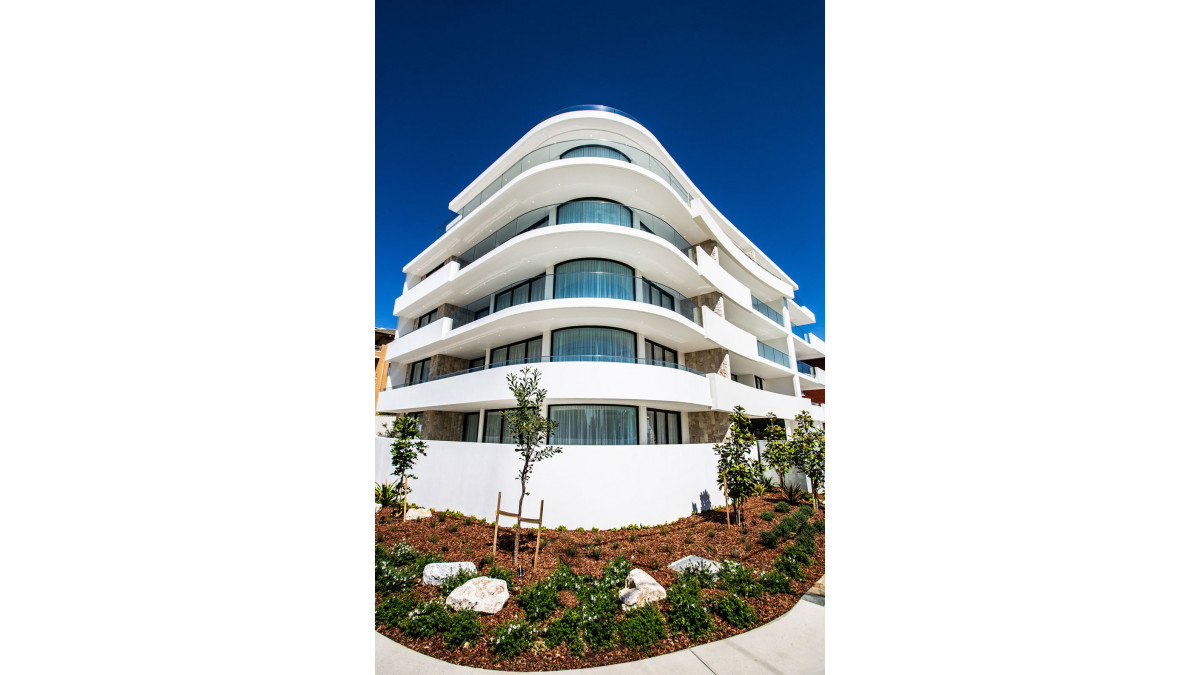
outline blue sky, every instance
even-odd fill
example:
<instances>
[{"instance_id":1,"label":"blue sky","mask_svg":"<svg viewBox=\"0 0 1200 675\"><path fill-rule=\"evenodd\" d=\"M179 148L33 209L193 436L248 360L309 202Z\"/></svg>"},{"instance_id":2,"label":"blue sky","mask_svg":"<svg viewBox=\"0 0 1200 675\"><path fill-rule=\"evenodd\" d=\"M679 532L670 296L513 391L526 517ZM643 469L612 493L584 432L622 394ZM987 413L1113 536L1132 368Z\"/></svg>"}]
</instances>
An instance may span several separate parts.
<instances>
[{"instance_id":1,"label":"blue sky","mask_svg":"<svg viewBox=\"0 0 1200 675\"><path fill-rule=\"evenodd\" d=\"M824 338L824 16L821 2L426 2L378 3L376 21L376 326L395 328L392 305L404 286L403 266L436 238L439 226L453 215L445 205L531 127L561 108L583 104L604 104L626 111L656 135L700 190L800 286L795 298L818 316L812 331Z\"/></svg>"}]
</instances>

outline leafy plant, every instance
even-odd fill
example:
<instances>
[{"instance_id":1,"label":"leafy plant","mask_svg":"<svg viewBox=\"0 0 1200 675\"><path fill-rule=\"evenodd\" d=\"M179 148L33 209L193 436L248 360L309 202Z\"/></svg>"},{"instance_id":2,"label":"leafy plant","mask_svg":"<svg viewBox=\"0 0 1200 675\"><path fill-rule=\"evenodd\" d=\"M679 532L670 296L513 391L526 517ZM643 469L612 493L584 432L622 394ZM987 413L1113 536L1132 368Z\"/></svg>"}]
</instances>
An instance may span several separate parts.
<instances>
[{"instance_id":1,"label":"leafy plant","mask_svg":"<svg viewBox=\"0 0 1200 675\"><path fill-rule=\"evenodd\" d=\"M766 522L772 521L775 517L775 512L771 510L765 510L759 514L761 519Z\"/></svg>"},{"instance_id":2,"label":"leafy plant","mask_svg":"<svg viewBox=\"0 0 1200 675\"><path fill-rule=\"evenodd\" d=\"M813 525L819 533L825 533L825 520L819 520L815 522L814 521Z\"/></svg>"},{"instance_id":3,"label":"leafy plant","mask_svg":"<svg viewBox=\"0 0 1200 675\"><path fill-rule=\"evenodd\" d=\"M454 649L462 647L467 643L475 641L483 629L477 614L471 611L459 611L451 613L444 618L441 628L447 648Z\"/></svg>"},{"instance_id":4,"label":"leafy plant","mask_svg":"<svg viewBox=\"0 0 1200 675\"><path fill-rule=\"evenodd\" d=\"M646 554L647 550L647 548L643 545L639 545L636 549L639 554Z\"/></svg>"},{"instance_id":5,"label":"leafy plant","mask_svg":"<svg viewBox=\"0 0 1200 675\"><path fill-rule=\"evenodd\" d=\"M555 528L557 532L558 531L563 532L567 531L567 529L565 525L560 525Z\"/></svg>"},{"instance_id":6,"label":"leafy plant","mask_svg":"<svg viewBox=\"0 0 1200 675\"><path fill-rule=\"evenodd\" d=\"M436 516L437 522L441 523L445 521L447 516L445 512L440 512L436 514Z\"/></svg>"},{"instance_id":7,"label":"leafy plant","mask_svg":"<svg viewBox=\"0 0 1200 675\"><path fill-rule=\"evenodd\" d=\"M794 466L808 477L812 485L812 503L814 510L818 507L817 492L823 488L825 483L825 433L823 429L817 428L809 412L802 412L796 416L797 428L793 437L789 442L790 455Z\"/></svg>"},{"instance_id":8,"label":"leafy plant","mask_svg":"<svg viewBox=\"0 0 1200 675\"><path fill-rule=\"evenodd\" d=\"M386 482L384 483L375 483L375 502L385 508L394 506L399 503L400 495L400 490L397 482Z\"/></svg>"},{"instance_id":9,"label":"leafy plant","mask_svg":"<svg viewBox=\"0 0 1200 675\"><path fill-rule=\"evenodd\" d=\"M636 542L636 541L638 537L637 533L631 533L628 537L628 541L631 542Z\"/></svg>"},{"instance_id":10,"label":"leafy plant","mask_svg":"<svg viewBox=\"0 0 1200 675\"><path fill-rule=\"evenodd\" d=\"M574 557L578 552L578 548L573 545L569 545L571 546L566 547L565 551L566 555L570 557Z\"/></svg>"},{"instance_id":11,"label":"leafy plant","mask_svg":"<svg viewBox=\"0 0 1200 675\"><path fill-rule=\"evenodd\" d=\"M429 637L435 634L449 617L449 611L441 600L435 600L419 605L411 610L407 618L401 622L400 629L406 635L413 638Z\"/></svg>"},{"instance_id":12,"label":"leafy plant","mask_svg":"<svg viewBox=\"0 0 1200 675\"><path fill-rule=\"evenodd\" d=\"M517 408L501 412L512 435L517 441L516 452L521 456L522 466L517 476L521 483L521 491L518 506L518 522L516 527L513 554L513 565L517 565L517 556L520 545L521 530L519 518L523 512L523 501L527 493L527 485L535 464L561 452L562 448L548 445L548 439L558 423L547 419L542 415L541 410L548 392L539 388L540 371L526 366L518 374L508 374L507 381L510 389L517 402Z\"/></svg>"},{"instance_id":13,"label":"leafy plant","mask_svg":"<svg viewBox=\"0 0 1200 675\"><path fill-rule=\"evenodd\" d=\"M666 637L665 622L659 610L653 605L648 604L628 611L625 615L624 620L618 623L618 630L626 647L645 651Z\"/></svg>"},{"instance_id":14,"label":"leafy plant","mask_svg":"<svg viewBox=\"0 0 1200 675\"><path fill-rule=\"evenodd\" d=\"M775 548L778 542L779 536L774 530L764 530L760 532L759 537L760 542L765 546L769 548Z\"/></svg>"},{"instance_id":15,"label":"leafy plant","mask_svg":"<svg viewBox=\"0 0 1200 675\"><path fill-rule=\"evenodd\" d=\"M733 594L730 594L714 599L711 604L714 612L720 616L731 625L738 628L747 628L757 623L757 617L752 608L741 598Z\"/></svg>"},{"instance_id":16,"label":"leafy plant","mask_svg":"<svg viewBox=\"0 0 1200 675\"><path fill-rule=\"evenodd\" d=\"M560 605L557 595L557 589L553 585L542 582L525 587L517 598L518 604L524 609L527 619L535 622L539 622L549 617Z\"/></svg>"},{"instance_id":17,"label":"leafy plant","mask_svg":"<svg viewBox=\"0 0 1200 675\"><path fill-rule=\"evenodd\" d=\"M673 630L685 633L694 638L701 637L711 631L712 621L703 603L700 593L700 584L693 578L682 574L667 591L667 600L670 604L669 623Z\"/></svg>"},{"instance_id":18,"label":"leafy plant","mask_svg":"<svg viewBox=\"0 0 1200 675\"><path fill-rule=\"evenodd\" d=\"M531 647L536 639L539 632L537 626L522 620L502 624L495 629L491 641L495 652L500 659L507 659L517 655Z\"/></svg>"},{"instance_id":19,"label":"leafy plant","mask_svg":"<svg viewBox=\"0 0 1200 675\"><path fill-rule=\"evenodd\" d=\"M577 656L582 656L584 649L584 644L580 636L582 621L582 617L577 609L572 608L565 610L559 618L551 621L547 627L544 640L547 646L552 648L564 643L570 651Z\"/></svg>"},{"instance_id":20,"label":"leafy plant","mask_svg":"<svg viewBox=\"0 0 1200 675\"><path fill-rule=\"evenodd\" d=\"M434 534L430 534L427 539L430 543L435 543L438 541L438 537Z\"/></svg>"},{"instance_id":21,"label":"leafy plant","mask_svg":"<svg viewBox=\"0 0 1200 675\"><path fill-rule=\"evenodd\" d=\"M420 439L420 431L415 417L404 415L396 417L391 426L386 430L385 435L394 439L391 447L393 471L393 475L400 477L402 486L406 483L405 479L416 480L417 476L410 473L418 457L426 455L427 444ZM401 494L401 500L407 500L407 494Z\"/></svg>"},{"instance_id":22,"label":"leafy plant","mask_svg":"<svg viewBox=\"0 0 1200 675\"><path fill-rule=\"evenodd\" d=\"M714 451L718 458L717 480L724 483L736 524L741 525L743 521L743 505L746 499L753 494L755 485L760 483L762 472L761 462L751 460L751 454L756 447L756 438L752 430L750 421L743 407L737 405L730 415L731 424L727 441L714 445Z\"/></svg>"},{"instance_id":23,"label":"leafy plant","mask_svg":"<svg viewBox=\"0 0 1200 675\"><path fill-rule=\"evenodd\" d=\"M775 503L774 508L774 512L781 514L786 514L790 509L786 502L781 501Z\"/></svg>"},{"instance_id":24,"label":"leafy plant","mask_svg":"<svg viewBox=\"0 0 1200 675\"><path fill-rule=\"evenodd\" d=\"M793 544L784 549L781 553L773 562L774 569L779 572L792 579L800 580L804 579L803 569L811 563L809 556L797 546Z\"/></svg>"},{"instance_id":25,"label":"leafy plant","mask_svg":"<svg viewBox=\"0 0 1200 675\"><path fill-rule=\"evenodd\" d=\"M602 589L607 590L617 589L624 585L626 579L633 568L633 564L622 555L618 555L603 568L600 576L596 582L596 586Z\"/></svg>"},{"instance_id":26,"label":"leafy plant","mask_svg":"<svg viewBox=\"0 0 1200 675\"><path fill-rule=\"evenodd\" d=\"M788 576L777 570L772 570L761 577L760 582L766 592L776 594L790 592L790 580Z\"/></svg>"},{"instance_id":27,"label":"leafy plant","mask_svg":"<svg viewBox=\"0 0 1200 675\"><path fill-rule=\"evenodd\" d=\"M612 575L604 575L594 583L583 587L577 592L580 602L578 609L582 622L581 626L582 640L593 649L603 649L612 643L615 635L615 614L618 610L619 600L615 590L617 586L609 587L603 577Z\"/></svg>"},{"instance_id":28,"label":"leafy plant","mask_svg":"<svg viewBox=\"0 0 1200 675\"><path fill-rule=\"evenodd\" d=\"M434 562L442 562L439 555L422 553L405 543L400 541L390 550L378 545L375 550L375 590L385 595L403 591L413 587L420 583L424 566Z\"/></svg>"},{"instance_id":29,"label":"leafy plant","mask_svg":"<svg viewBox=\"0 0 1200 675\"><path fill-rule=\"evenodd\" d=\"M764 464L768 466L782 479L792 467L794 459L792 449L788 442L785 424L773 412L769 412L767 425L763 432L762 437L766 442L761 454ZM769 478L764 476L762 484L765 491L773 486Z\"/></svg>"},{"instance_id":30,"label":"leafy plant","mask_svg":"<svg viewBox=\"0 0 1200 675\"><path fill-rule=\"evenodd\" d=\"M589 548L587 555L591 558L598 561L601 555L599 548L595 546Z\"/></svg>"},{"instance_id":31,"label":"leafy plant","mask_svg":"<svg viewBox=\"0 0 1200 675\"><path fill-rule=\"evenodd\" d=\"M716 534L715 530L711 529L707 531L707 534L708 538L715 538Z\"/></svg>"},{"instance_id":32,"label":"leafy plant","mask_svg":"<svg viewBox=\"0 0 1200 675\"><path fill-rule=\"evenodd\" d=\"M375 608L375 620L377 625L398 626L419 603L409 596L393 595L383 599Z\"/></svg>"},{"instance_id":33,"label":"leafy plant","mask_svg":"<svg viewBox=\"0 0 1200 675\"><path fill-rule=\"evenodd\" d=\"M727 591L731 594L746 597L759 597L763 592L763 588L760 584L754 571L736 562L725 561L722 565L718 574L718 581L717 586Z\"/></svg>"},{"instance_id":34,"label":"leafy plant","mask_svg":"<svg viewBox=\"0 0 1200 675\"><path fill-rule=\"evenodd\" d=\"M788 504L797 504L801 497L805 492L802 482L791 482L783 481L781 484L781 493Z\"/></svg>"},{"instance_id":35,"label":"leafy plant","mask_svg":"<svg viewBox=\"0 0 1200 675\"><path fill-rule=\"evenodd\" d=\"M509 569L493 565L489 568L488 577L496 579L503 580L509 589L513 589L513 573Z\"/></svg>"},{"instance_id":36,"label":"leafy plant","mask_svg":"<svg viewBox=\"0 0 1200 675\"><path fill-rule=\"evenodd\" d=\"M611 545L610 548L614 550L616 550L620 547L619 543L614 541Z\"/></svg>"}]
</instances>

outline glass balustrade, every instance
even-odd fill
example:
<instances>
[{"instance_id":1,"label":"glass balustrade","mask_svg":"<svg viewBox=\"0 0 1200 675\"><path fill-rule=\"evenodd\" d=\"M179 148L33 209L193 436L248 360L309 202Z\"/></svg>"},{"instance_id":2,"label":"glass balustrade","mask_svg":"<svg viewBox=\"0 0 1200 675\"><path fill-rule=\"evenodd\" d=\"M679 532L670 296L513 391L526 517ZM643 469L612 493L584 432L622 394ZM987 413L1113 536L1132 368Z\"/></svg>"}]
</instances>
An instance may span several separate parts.
<instances>
[{"instance_id":1,"label":"glass balustrade","mask_svg":"<svg viewBox=\"0 0 1200 675\"><path fill-rule=\"evenodd\" d=\"M631 164L647 169L667 182L686 203L690 204L691 199L690 195L668 169L658 160L643 150L620 142L589 138L562 141L543 146L532 151L513 164L502 174L485 187L463 207L460 213L465 217L497 192L524 172L545 163L562 159L564 154L568 155L567 160L572 159L571 152L583 147L594 148L609 148L623 155L626 159L611 157L617 161L626 161ZM595 150L584 151L596 154Z\"/></svg>"},{"instance_id":2,"label":"glass balustrade","mask_svg":"<svg viewBox=\"0 0 1200 675\"><path fill-rule=\"evenodd\" d=\"M782 326L784 325L783 317L781 313L775 310L765 303L752 295L752 305L755 310Z\"/></svg>"},{"instance_id":3,"label":"glass balustrade","mask_svg":"<svg viewBox=\"0 0 1200 675\"><path fill-rule=\"evenodd\" d=\"M610 355L598 354L574 354L555 356L533 356L492 363L485 366L478 366L428 378L419 382L406 383L393 385L383 389L387 391L468 374L495 368L535 363L564 362L585 362L624 363L668 368L702 376L707 373L673 362L643 358L623 357L614 357Z\"/></svg>"},{"instance_id":4,"label":"glass balustrade","mask_svg":"<svg viewBox=\"0 0 1200 675\"><path fill-rule=\"evenodd\" d=\"M758 341L758 354L759 356L785 367L789 366L789 359L787 354L775 348Z\"/></svg>"}]
</instances>

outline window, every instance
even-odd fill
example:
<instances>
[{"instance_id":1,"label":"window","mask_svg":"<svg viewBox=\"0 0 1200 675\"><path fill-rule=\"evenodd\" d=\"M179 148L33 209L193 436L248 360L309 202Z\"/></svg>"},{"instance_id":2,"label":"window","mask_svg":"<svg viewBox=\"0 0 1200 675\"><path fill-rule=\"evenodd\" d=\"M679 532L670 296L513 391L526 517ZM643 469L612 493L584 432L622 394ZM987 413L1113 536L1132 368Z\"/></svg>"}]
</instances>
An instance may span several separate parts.
<instances>
[{"instance_id":1,"label":"window","mask_svg":"<svg viewBox=\"0 0 1200 675\"><path fill-rule=\"evenodd\" d=\"M545 274L519 283L494 295L495 312L509 307L544 299Z\"/></svg>"},{"instance_id":2,"label":"window","mask_svg":"<svg viewBox=\"0 0 1200 675\"><path fill-rule=\"evenodd\" d=\"M735 382L739 382L739 380L738 376L734 374L730 374L730 378Z\"/></svg>"},{"instance_id":3,"label":"window","mask_svg":"<svg viewBox=\"0 0 1200 675\"><path fill-rule=\"evenodd\" d=\"M646 351L647 359L657 365L678 364L678 356L677 352L646 339Z\"/></svg>"},{"instance_id":4,"label":"window","mask_svg":"<svg viewBox=\"0 0 1200 675\"><path fill-rule=\"evenodd\" d=\"M606 298L630 300L635 299L633 268L618 262L600 259L582 259L557 264L555 270L554 298Z\"/></svg>"},{"instance_id":5,"label":"window","mask_svg":"<svg viewBox=\"0 0 1200 675\"><path fill-rule=\"evenodd\" d=\"M419 328L423 327L431 322L436 318L437 310L435 309L425 314L418 318L416 327Z\"/></svg>"},{"instance_id":6,"label":"window","mask_svg":"<svg viewBox=\"0 0 1200 675\"><path fill-rule=\"evenodd\" d=\"M464 414L463 435L461 440L464 442L477 442L480 413L476 412Z\"/></svg>"},{"instance_id":7,"label":"window","mask_svg":"<svg viewBox=\"0 0 1200 675\"><path fill-rule=\"evenodd\" d=\"M503 365L510 365L540 361L542 352L542 336L533 338L492 349L489 367L497 367Z\"/></svg>"},{"instance_id":8,"label":"window","mask_svg":"<svg viewBox=\"0 0 1200 675\"><path fill-rule=\"evenodd\" d=\"M647 408L647 444L682 444L681 427L681 414L677 412L652 409Z\"/></svg>"},{"instance_id":9,"label":"window","mask_svg":"<svg viewBox=\"0 0 1200 675\"><path fill-rule=\"evenodd\" d=\"M573 148L560 155L560 159L565 159L583 157L595 157L616 159L627 162L632 162L626 155L615 149L606 146L594 145L585 145Z\"/></svg>"},{"instance_id":10,"label":"window","mask_svg":"<svg viewBox=\"0 0 1200 675\"><path fill-rule=\"evenodd\" d=\"M605 327L586 326L554 330L552 334L552 360L557 361L586 361L631 363L636 361L635 334L625 330Z\"/></svg>"},{"instance_id":11,"label":"window","mask_svg":"<svg viewBox=\"0 0 1200 675\"><path fill-rule=\"evenodd\" d=\"M587 198L564 203L558 207L557 216L557 224L587 223L610 224L633 228L632 211L623 205L614 201L595 198Z\"/></svg>"},{"instance_id":12,"label":"window","mask_svg":"<svg viewBox=\"0 0 1200 675\"><path fill-rule=\"evenodd\" d=\"M651 282L643 279L644 284L643 293L643 301L647 303L659 306L674 311L676 308L676 300L674 294Z\"/></svg>"},{"instance_id":13,"label":"window","mask_svg":"<svg viewBox=\"0 0 1200 675\"><path fill-rule=\"evenodd\" d=\"M516 443L513 438L502 415L503 410L489 410L485 412L485 425L483 442L488 443Z\"/></svg>"},{"instance_id":14,"label":"window","mask_svg":"<svg viewBox=\"0 0 1200 675\"><path fill-rule=\"evenodd\" d=\"M429 381L430 377L430 359L423 360L410 364L408 385L413 385L423 383Z\"/></svg>"},{"instance_id":15,"label":"window","mask_svg":"<svg viewBox=\"0 0 1200 675\"><path fill-rule=\"evenodd\" d=\"M549 418L558 424L551 437L551 443L566 445L636 445L638 441L637 428L637 408L633 406L599 405L549 405Z\"/></svg>"},{"instance_id":16,"label":"window","mask_svg":"<svg viewBox=\"0 0 1200 675\"><path fill-rule=\"evenodd\" d=\"M762 378L756 375L754 377L754 384L755 388L760 390L764 389L764 383Z\"/></svg>"},{"instance_id":17,"label":"window","mask_svg":"<svg viewBox=\"0 0 1200 675\"><path fill-rule=\"evenodd\" d=\"M470 361L469 365L469 369L482 368L485 364L485 357L479 357Z\"/></svg>"}]
</instances>

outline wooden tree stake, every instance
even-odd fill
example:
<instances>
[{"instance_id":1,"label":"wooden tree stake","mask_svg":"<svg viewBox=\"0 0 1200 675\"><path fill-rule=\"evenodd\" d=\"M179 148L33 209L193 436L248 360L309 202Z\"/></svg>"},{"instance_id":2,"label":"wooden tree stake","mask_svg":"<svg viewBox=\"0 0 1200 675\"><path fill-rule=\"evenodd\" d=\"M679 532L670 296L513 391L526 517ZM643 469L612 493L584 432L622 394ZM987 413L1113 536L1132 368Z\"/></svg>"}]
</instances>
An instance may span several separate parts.
<instances>
[{"instance_id":1,"label":"wooden tree stake","mask_svg":"<svg viewBox=\"0 0 1200 675\"><path fill-rule=\"evenodd\" d=\"M518 513L507 512L500 509L502 493L498 492L497 505L495 512L495 521L493 535L492 556L494 561L498 542L499 517L504 516L513 517L517 519L515 528L520 528L523 522L537 524L537 536L535 546L535 555L533 569L536 570L540 551L540 534L543 522L544 504L544 500L541 500L539 511L539 518L535 520L521 517Z\"/></svg>"}]
</instances>

